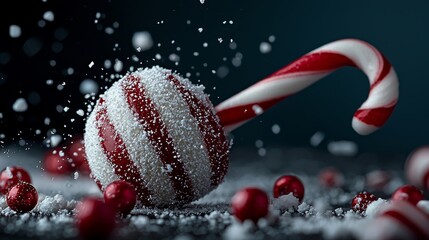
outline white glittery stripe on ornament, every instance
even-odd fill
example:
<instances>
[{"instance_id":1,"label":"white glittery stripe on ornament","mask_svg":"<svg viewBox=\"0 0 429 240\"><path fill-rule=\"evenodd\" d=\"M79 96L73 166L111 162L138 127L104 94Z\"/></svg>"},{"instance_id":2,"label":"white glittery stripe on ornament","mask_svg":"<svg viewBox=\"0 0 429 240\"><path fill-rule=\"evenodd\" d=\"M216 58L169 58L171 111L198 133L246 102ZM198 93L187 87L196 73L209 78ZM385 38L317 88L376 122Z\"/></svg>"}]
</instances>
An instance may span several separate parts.
<instances>
[{"instance_id":1,"label":"white glittery stripe on ornament","mask_svg":"<svg viewBox=\"0 0 429 240\"><path fill-rule=\"evenodd\" d=\"M146 69L138 73L142 79L142 83L148 96L151 100L158 111L163 122L166 127L171 138L174 146L180 156L180 160L184 167L193 184L194 190L197 198L203 196L211 190L210 184L211 170L210 163L207 151L199 129L198 124L191 114L187 104L182 98L180 94L172 83L166 79L167 75L155 67L150 69ZM180 81L185 81L179 77L176 78Z\"/></svg>"},{"instance_id":2,"label":"white glittery stripe on ornament","mask_svg":"<svg viewBox=\"0 0 429 240\"><path fill-rule=\"evenodd\" d=\"M413 184L419 187L425 187L424 179L425 175L429 172L429 147L425 147L418 149L413 153L411 154L409 159L407 159L406 166L406 174L409 181Z\"/></svg>"},{"instance_id":3,"label":"white glittery stripe on ornament","mask_svg":"<svg viewBox=\"0 0 429 240\"><path fill-rule=\"evenodd\" d=\"M115 180L119 180L119 176L116 175L113 166L107 158L100 143L103 140L99 138L98 128L96 125L96 113L99 109L99 104L97 103L93 113L89 117L86 123L84 139L85 149L91 149L91 151L86 151L88 162L92 173L104 188L109 184Z\"/></svg>"},{"instance_id":4,"label":"white glittery stripe on ornament","mask_svg":"<svg viewBox=\"0 0 429 240\"><path fill-rule=\"evenodd\" d=\"M147 136L147 134L143 127L137 120L129 106L121 86L121 80L114 84L105 94L107 113L117 132L122 139L126 147L131 160L133 161L140 171L140 176L152 195L151 202L157 205L165 205L171 202L171 199L175 197L175 192L167 175L164 171L163 165Z\"/></svg>"}]
</instances>

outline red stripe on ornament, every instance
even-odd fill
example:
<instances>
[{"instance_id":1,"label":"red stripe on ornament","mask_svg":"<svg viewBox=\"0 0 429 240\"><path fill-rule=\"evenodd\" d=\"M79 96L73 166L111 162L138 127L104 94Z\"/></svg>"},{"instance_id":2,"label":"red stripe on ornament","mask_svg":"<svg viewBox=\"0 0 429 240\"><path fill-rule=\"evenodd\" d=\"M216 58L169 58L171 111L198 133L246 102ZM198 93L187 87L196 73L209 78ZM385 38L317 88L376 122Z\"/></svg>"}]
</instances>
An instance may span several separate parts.
<instances>
[{"instance_id":1,"label":"red stripe on ornament","mask_svg":"<svg viewBox=\"0 0 429 240\"><path fill-rule=\"evenodd\" d=\"M429 236L426 235L426 233L410 220L408 217L401 213L393 210L391 210L383 213L382 216L387 216L392 218L398 221L404 226L408 228L414 235L418 239L427 239Z\"/></svg>"},{"instance_id":2,"label":"red stripe on ornament","mask_svg":"<svg viewBox=\"0 0 429 240\"><path fill-rule=\"evenodd\" d=\"M162 120L158 111L150 98L146 95L144 87L140 83L140 78L132 75L129 75L122 83L122 88L125 93L128 104L137 117L139 122L144 128L147 134L147 136L159 157L168 175L176 194L176 201L183 203L188 203L194 199L195 193L192 182L186 171L178 153L174 146L172 138L169 135L168 130Z\"/></svg>"},{"instance_id":3,"label":"red stripe on ornament","mask_svg":"<svg viewBox=\"0 0 429 240\"><path fill-rule=\"evenodd\" d=\"M119 177L119 178L132 184L136 189L139 201L146 206L153 206L152 202L150 201L151 193L149 189L146 186L140 174L139 167L135 165L130 157L126 147L122 139L109 118L107 112L104 99L100 98L98 111L96 113L96 120L99 136L102 140L100 143L107 158L112 164L115 172Z\"/></svg>"},{"instance_id":4,"label":"red stripe on ornament","mask_svg":"<svg viewBox=\"0 0 429 240\"><path fill-rule=\"evenodd\" d=\"M394 102L388 105L391 105L387 107L381 107L370 109L360 109L355 112L354 117L358 118L361 121L369 125L372 125L377 127L381 127L388 119L392 113L396 105L396 102Z\"/></svg>"},{"instance_id":5,"label":"red stripe on ornament","mask_svg":"<svg viewBox=\"0 0 429 240\"><path fill-rule=\"evenodd\" d=\"M211 185L216 186L221 183L228 169L228 157L229 145L222 127L217 119L211 109L207 106L178 80L172 75L168 75L167 79L171 81L179 92L180 92L181 96L188 106L188 107L193 118L197 120L198 126L203 138L205 146L208 152L211 169Z\"/></svg>"},{"instance_id":6,"label":"red stripe on ornament","mask_svg":"<svg viewBox=\"0 0 429 240\"><path fill-rule=\"evenodd\" d=\"M287 74L303 72L314 72L333 71L341 67L348 66L356 67L356 64L350 59L344 55L332 52L318 52L312 53L305 55L286 66L282 68L276 72L268 76L267 78L270 78Z\"/></svg>"},{"instance_id":7,"label":"red stripe on ornament","mask_svg":"<svg viewBox=\"0 0 429 240\"><path fill-rule=\"evenodd\" d=\"M278 98L272 99L265 101L260 101L262 102L248 104L236 106L231 108L227 108L216 113L219 117L221 126L225 126L224 127L232 125L251 119L259 114L257 112L258 110L255 111L254 108L260 108L264 111L289 96L283 96Z\"/></svg>"}]
</instances>

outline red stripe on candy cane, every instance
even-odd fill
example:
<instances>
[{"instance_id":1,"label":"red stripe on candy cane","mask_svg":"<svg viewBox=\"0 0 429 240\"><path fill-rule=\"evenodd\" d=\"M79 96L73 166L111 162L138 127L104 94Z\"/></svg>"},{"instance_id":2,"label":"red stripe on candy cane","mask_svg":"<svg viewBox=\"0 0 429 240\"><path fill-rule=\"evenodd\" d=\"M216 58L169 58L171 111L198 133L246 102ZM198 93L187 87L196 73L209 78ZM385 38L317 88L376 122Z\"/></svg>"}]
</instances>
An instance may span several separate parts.
<instances>
[{"instance_id":1,"label":"red stripe on candy cane","mask_svg":"<svg viewBox=\"0 0 429 240\"><path fill-rule=\"evenodd\" d=\"M370 90L368 98L356 112L353 119L353 128L360 134L365 135L374 131L383 125L388 119L396 105L398 97L398 80L395 71L387 60L376 48L365 42L353 39L345 39L327 44L307 54L255 84L218 105L215 109L226 132L230 132L242 124L260 114L250 114L248 110L250 106L265 106L261 108L265 110L287 97L309 86L330 73L344 66L350 66L358 68L366 74L370 82Z\"/></svg>"},{"instance_id":2,"label":"red stripe on candy cane","mask_svg":"<svg viewBox=\"0 0 429 240\"><path fill-rule=\"evenodd\" d=\"M139 169L131 159L129 155L126 147L122 139L109 119L104 99L100 97L99 105L99 109L96 114L96 120L100 138L103 139L100 144L108 160L113 164L115 173L122 179L130 183L135 187L138 194L138 198L141 203L146 206L150 206L153 205L150 199L151 193L142 180Z\"/></svg>"},{"instance_id":3,"label":"red stripe on candy cane","mask_svg":"<svg viewBox=\"0 0 429 240\"><path fill-rule=\"evenodd\" d=\"M139 123L142 125L147 133L147 136L163 164L164 168L165 168L176 194L176 200L179 202L189 202L193 199L195 194L192 182L186 171L178 153L173 144L173 141L169 135L168 131L163 122L158 111L150 98L145 94L145 90L140 82L140 78L130 75L122 82L122 87L126 97L129 106L138 118Z\"/></svg>"}]
</instances>

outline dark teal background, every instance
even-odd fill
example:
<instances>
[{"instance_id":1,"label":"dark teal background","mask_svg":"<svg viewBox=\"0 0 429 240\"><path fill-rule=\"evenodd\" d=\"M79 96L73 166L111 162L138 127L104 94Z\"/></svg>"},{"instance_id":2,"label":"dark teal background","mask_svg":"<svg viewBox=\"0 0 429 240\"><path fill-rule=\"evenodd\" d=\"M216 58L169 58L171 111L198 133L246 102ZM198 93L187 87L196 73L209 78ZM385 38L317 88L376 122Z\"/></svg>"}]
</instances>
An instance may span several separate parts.
<instances>
[{"instance_id":1,"label":"dark teal background","mask_svg":"<svg viewBox=\"0 0 429 240\"><path fill-rule=\"evenodd\" d=\"M350 140L358 143L361 152L373 152L391 154L406 153L429 142L428 135L429 82L427 71L429 49L428 44L429 2L425 1L249 1L206 0L202 5L199 0L105 1L57 1L49 0L45 3L41 1L15 1L10 7L1 2L0 52L8 52L12 58L5 64L0 64L0 72L5 80L0 82L0 111L4 115L0 131L5 133L4 146L21 138L38 144L46 134L34 137L34 129L41 128L43 133L53 128L62 133L78 134L82 132L84 120L78 119L72 124L69 120L76 109L84 108L84 100L78 91L79 84L83 79L96 77L101 86L111 86L109 82L100 81L99 76L107 72L100 70L103 60L118 58L124 61L125 69L131 66L151 66L156 64L177 70L181 74L192 72L191 81L205 85L212 101L216 104L240 91L304 54L326 43L343 38L358 38L374 45L390 60L400 77L400 96L397 108L384 128L369 136L362 137L352 131L351 120L354 112L366 98L368 91L368 82L364 74L353 68L344 68L302 92L277 105L256 119L236 130L233 135L236 146L253 146L257 139L263 140L265 146L288 146L309 147L309 138L317 131L325 133L326 139L319 148L324 151L325 143L335 140ZM132 33L144 30L151 33L155 43L161 43L161 47L155 46L148 51L137 53L131 44ZM28 96L32 92L37 92L41 97L41 102L22 114L17 114L10 110L15 98ZM35 56L29 57L22 53L22 43L33 36L43 42L43 47ZM51 46L56 41L52 34L60 27L67 29L69 35L62 41L63 49L60 53L52 53ZM36 25L46 10L55 12L55 21L42 29ZM271 35L277 37L269 54L261 54L258 46ZM18 24L24 29L20 39L9 39L9 24ZM222 80L210 72L221 65L226 65L231 72ZM67 82L66 90L60 92L45 85L46 79L54 79L55 83ZM231 58L238 52L243 54L242 66L232 67ZM104 34L104 28L118 22L120 27L111 35ZM168 58L169 53L176 53L182 57L177 67ZM58 104L71 107L71 113L57 113L55 108ZM94 21L97 11L106 15L97 25ZM273 134L270 127L277 123L281 128L280 134ZM237 50L230 50L227 42L232 38L237 44ZM142 65L126 59L134 54L140 58ZM72 66L76 73L68 77L63 71ZM21 11L22 5L33 10L29 16ZM47 115L52 119L50 126L44 126L43 121ZM157 52L164 57L161 61L152 61ZM58 62L55 67L48 66L52 58ZM209 48L202 48L202 42L208 42ZM96 64L89 70L88 65L92 60ZM233 20L232 26L221 22ZM200 53L199 57L192 56L195 51ZM115 42L120 47L113 51ZM224 39L223 43L217 42L219 37ZM195 76L196 71L200 73L200 77ZM203 32L197 32L201 26Z\"/></svg>"}]
</instances>

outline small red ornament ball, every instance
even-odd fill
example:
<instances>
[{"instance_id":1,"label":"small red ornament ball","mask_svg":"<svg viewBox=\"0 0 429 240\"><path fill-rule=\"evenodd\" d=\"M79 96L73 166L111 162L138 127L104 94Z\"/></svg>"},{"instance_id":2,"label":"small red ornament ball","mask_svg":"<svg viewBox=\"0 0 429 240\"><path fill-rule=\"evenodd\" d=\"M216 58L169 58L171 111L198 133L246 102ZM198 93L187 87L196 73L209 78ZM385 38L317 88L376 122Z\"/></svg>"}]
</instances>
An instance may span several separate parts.
<instances>
[{"instance_id":1,"label":"small red ornament ball","mask_svg":"<svg viewBox=\"0 0 429 240\"><path fill-rule=\"evenodd\" d=\"M45 155L43 161L43 168L49 173L55 175L71 175L71 174L74 170L74 168L71 163L73 161L66 155L65 151L60 148L56 148L48 151Z\"/></svg>"},{"instance_id":2,"label":"small red ornament ball","mask_svg":"<svg viewBox=\"0 0 429 240\"><path fill-rule=\"evenodd\" d=\"M106 203L112 207L118 213L125 215L129 214L134 207L136 202L137 195L133 185L125 181L121 180L118 180L111 183L105 188L104 193L104 199Z\"/></svg>"},{"instance_id":3,"label":"small red ornament ball","mask_svg":"<svg viewBox=\"0 0 429 240\"><path fill-rule=\"evenodd\" d=\"M16 166L11 166L3 169L0 173L0 193L5 194L7 194L8 190L11 188L20 181L31 183L31 178L28 172L24 169L20 167Z\"/></svg>"},{"instance_id":4,"label":"small red ornament ball","mask_svg":"<svg viewBox=\"0 0 429 240\"><path fill-rule=\"evenodd\" d=\"M15 211L19 213L23 213L31 211L36 205L38 201L38 194L36 190L31 184L24 182L20 181L22 182L19 182L10 189L7 195L7 203L10 208Z\"/></svg>"},{"instance_id":5,"label":"small red ornament ball","mask_svg":"<svg viewBox=\"0 0 429 240\"><path fill-rule=\"evenodd\" d=\"M75 137L68 143L66 149L66 153L71 160L72 160L72 164L75 169L82 173L90 174L90 170L85 151L84 142L82 138L80 137Z\"/></svg>"},{"instance_id":6,"label":"small red ornament ball","mask_svg":"<svg viewBox=\"0 0 429 240\"><path fill-rule=\"evenodd\" d=\"M424 200L424 196L422 190L413 185L406 185L399 187L392 195L391 200L404 200L414 205L418 205L417 204L420 200Z\"/></svg>"},{"instance_id":7,"label":"small red ornament ball","mask_svg":"<svg viewBox=\"0 0 429 240\"><path fill-rule=\"evenodd\" d=\"M364 192L357 194L352 200L351 205L352 209L358 212L365 212L369 204L370 204L378 199L375 195L368 192Z\"/></svg>"},{"instance_id":8,"label":"small red ornament ball","mask_svg":"<svg viewBox=\"0 0 429 240\"><path fill-rule=\"evenodd\" d=\"M233 197L231 201L232 210L234 215L238 219L242 222L246 220L250 220L255 223L261 218L265 217L268 213L269 199L267 194L263 190L256 188L248 187L250 188L245 188L237 192Z\"/></svg>"},{"instance_id":9,"label":"small red ornament ball","mask_svg":"<svg viewBox=\"0 0 429 240\"><path fill-rule=\"evenodd\" d=\"M301 203L303 199L305 190L304 186L299 178L295 176L291 175L285 175L280 177L275 181L273 189L273 194L274 198L277 198L283 195L287 195L291 192Z\"/></svg>"},{"instance_id":10,"label":"small red ornament ball","mask_svg":"<svg viewBox=\"0 0 429 240\"><path fill-rule=\"evenodd\" d=\"M108 205L101 200L93 197L89 197L80 202L76 207L77 212L76 217L76 222L79 233L82 239L96 239L101 240L109 238L113 231L115 226L115 213L113 209Z\"/></svg>"},{"instance_id":11,"label":"small red ornament ball","mask_svg":"<svg viewBox=\"0 0 429 240\"><path fill-rule=\"evenodd\" d=\"M330 188L339 187L343 186L344 182L344 177L342 173L338 170L337 169L332 167L328 167L328 168L323 169L320 171L318 176L320 184L325 187Z\"/></svg>"}]
</instances>

